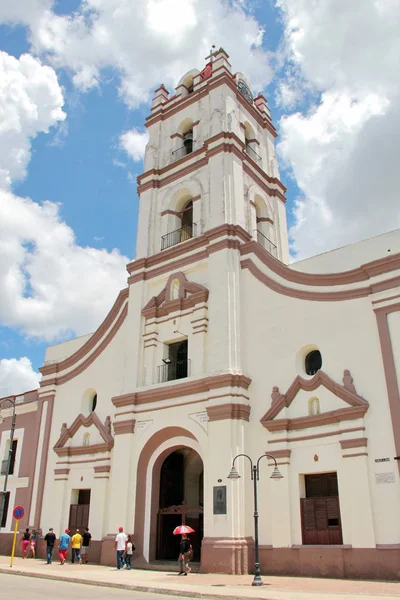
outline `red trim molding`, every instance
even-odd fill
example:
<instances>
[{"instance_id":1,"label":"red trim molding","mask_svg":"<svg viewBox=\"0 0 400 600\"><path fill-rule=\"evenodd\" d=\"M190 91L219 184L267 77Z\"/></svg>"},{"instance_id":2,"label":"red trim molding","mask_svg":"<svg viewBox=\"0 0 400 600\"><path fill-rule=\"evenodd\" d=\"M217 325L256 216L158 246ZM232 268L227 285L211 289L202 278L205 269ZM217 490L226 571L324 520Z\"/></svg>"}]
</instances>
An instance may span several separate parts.
<instances>
[{"instance_id":1,"label":"red trim molding","mask_svg":"<svg viewBox=\"0 0 400 600\"><path fill-rule=\"evenodd\" d=\"M62 432L53 449L58 456L68 456L94 454L94 453L110 451L114 444L110 429L110 419L108 416L104 425L103 425L96 413L92 412L86 418L81 414L77 417L69 428L63 423ZM93 425L95 426L103 439L103 443L101 443L85 446L64 446L76 433L82 427L87 428Z\"/></svg>"},{"instance_id":2,"label":"red trim molding","mask_svg":"<svg viewBox=\"0 0 400 600\"><path fill-rule=\"evenodd\" d=\"M116 396L111 399L113 404L118 408L128 406L134 406L196 394L203 394L215 389L226 387L241 388L247 390L252 380L244 375L230 374L226 374L216 375L172 385L162 385L155 388L140 392L135 392L119 396Z\"/></svg>"},{"instance_id":3,"label":"red trim molding","mask_svg":"<svg viewBox=\"0 0 400 600\"><path fill-rule=\"evenodd\" d=\"M388 322L388 314L400 311L400 303L396 303L389 305L374 309L380 342L383 365L390 410L393 431L396 456L400 456L400 393L392 342ZM400 461L397 461L399 471L400 473Z\"/></svg>"},{"instance_id":4,"label":"red trim molding","mask_svg":"<svg viewBox=\"0 0 400 600\"><path fill-rule=\"evenodd\" d=\"M115 435L128 434L132 434L135 432L135 428L136 420L134 419L127 419L129 420L119 421L115 421L113 425L114 427L114 431Z\"/></svg>"},{"instance_id":5,"label":"red trim molding","mask_svg":"<svg viewBox=\"0 0 400 600\"><path fill-rule=\"evenodd\" d=\"M263 426L269 431L289 431L322 426L363 417L369 407L368 401L355 393L350 372L346 369L344 373L344 380L346 387L339 384L322 371L318 371L310 381L297 376L285 394L280 394L278 386L274 386L271 396L272 406L260 420ZM302 417L277 419L275 418L284 408L288 408L300 390L313 391L322 386L349 405L348 407L319 414Z\"/></svg>"},{"instance_id":6,"label":"red trim molding","mask_svg":"<svg viewBox=\"0 0 400 600\"><path fill-rule=\"evenodd\" d=\"M209 422L215 421L224 420L242 420L249 421L250 413L250 405L240 404L226 403L228 404L224 404L215 406L210 406L206 407Z\"/></svg>"}]
</instances>

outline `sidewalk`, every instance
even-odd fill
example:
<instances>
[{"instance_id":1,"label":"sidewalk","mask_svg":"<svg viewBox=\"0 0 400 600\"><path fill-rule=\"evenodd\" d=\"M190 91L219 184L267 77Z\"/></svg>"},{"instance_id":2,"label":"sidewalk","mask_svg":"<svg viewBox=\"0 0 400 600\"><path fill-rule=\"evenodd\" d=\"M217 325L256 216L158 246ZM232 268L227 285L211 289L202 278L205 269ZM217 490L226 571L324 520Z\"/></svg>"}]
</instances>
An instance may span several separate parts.
<instances>
[{"instance_id":1,"label":"sidewalk","mask_svg":"<svg viewBox=\"0 0 400 600\"><path fill-rule=\"evenodd\" d=\"M400 599L400 583L343 580L263 576L264 587L251 587L252 575L237 576L210 574L191 574L187 577L179 576L175 573L134 569L118 571L110 567L93 565L73 565L67 562L63 567L56 561L51 565L46 565L42 559L28 559L16 558L12 568L9 567L9 558L0 555L0 574L13 574L101 586L172 595L187 596L197 598L250 599L273 600L338 600L357 600L379 600Z\"/></svg>"}]
</instances>

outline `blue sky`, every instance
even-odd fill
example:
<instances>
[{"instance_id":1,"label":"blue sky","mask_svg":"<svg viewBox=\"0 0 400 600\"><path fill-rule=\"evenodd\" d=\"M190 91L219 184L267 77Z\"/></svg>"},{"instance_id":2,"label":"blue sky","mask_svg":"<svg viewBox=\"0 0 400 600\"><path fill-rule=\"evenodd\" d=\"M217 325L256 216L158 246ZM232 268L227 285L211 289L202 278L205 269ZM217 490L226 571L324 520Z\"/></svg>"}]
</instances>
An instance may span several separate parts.
<instances>
[{"instance_id":1,"label":"blue sky","mask_svg":"<svg viewBox=\"0 0 400 600\"><path fill-rule=\"evenodd\" d=\"M47 345L94 329L104 317L125 280L124 263L134 257L138 204L135 179L142 169L143 126L152 92L162 80L170 89L189 68L202 68L210 43L222 46L230 54L234 71L239 70L248 75L256 90L266 94L279 135L278 152L283 183L287 186L287 211L294 256L301 258L398 227L397 172L395 162L383 157L373 140L373 124L398 132L399 75L398 11L388 2L384 11L376 0L355 0L350 7L341 0L326 0L324 4L299 0L222 2L217 0L138 0L136 13L128 0L85 0L24 0L0 8L0 47L4 80L10 84L0 101L0 204L6 216L0 255L5 266L0 272L4 292L0 293L0 396L33 385ZM375 165L391 183L383 201L384 217L374 218L377 208L368 177L359 164L368 144ZM120 137L130 131L140 150L128 151ZM16 92L10 93L11 81L17 81ZM2 118L8 131L2 137ZM22 54L28 54L31 62L21 60ZM382 66L381 55L389 57ZM122 19L115 9L124 11Z\"/></svg>"}]
</instances>

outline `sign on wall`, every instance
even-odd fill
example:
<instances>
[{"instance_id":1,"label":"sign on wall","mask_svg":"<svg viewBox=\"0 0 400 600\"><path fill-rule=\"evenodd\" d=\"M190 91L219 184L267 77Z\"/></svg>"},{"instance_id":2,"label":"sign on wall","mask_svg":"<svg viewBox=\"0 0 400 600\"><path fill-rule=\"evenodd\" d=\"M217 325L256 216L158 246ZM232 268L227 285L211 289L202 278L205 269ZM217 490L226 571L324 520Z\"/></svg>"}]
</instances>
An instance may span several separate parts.
<instances>
[{"instance_id":1,"label":"sign on wall","mask_svg":"<svg viewBox=\"0 0 400 600\"><path fill-rule=\"evenodd\" d=\"M226 490L226 486L213 486L213 514L218 515L227 514Z\"/></svg>"},{"instance_id":2,"label":"sign on wall","mask_svg":"<svg viewBox=\"0 0 400 600\"><path fill-rule=\"evenodd\" d=\"M395 481L395 475L392 471L387 473L379 473L375 474L375 480L376 484L381 484L394 483Z\"/></svg>"}]
</instances>

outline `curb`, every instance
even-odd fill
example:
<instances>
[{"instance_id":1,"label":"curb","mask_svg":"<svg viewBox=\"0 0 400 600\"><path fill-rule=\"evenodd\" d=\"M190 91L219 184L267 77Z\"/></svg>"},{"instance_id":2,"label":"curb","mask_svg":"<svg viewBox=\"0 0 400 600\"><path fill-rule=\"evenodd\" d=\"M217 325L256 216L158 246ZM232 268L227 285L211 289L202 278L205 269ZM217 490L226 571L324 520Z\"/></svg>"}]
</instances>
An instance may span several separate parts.
<instances>
[{"instance_id":1,"label":"curb","mask_svg":"<svg viewBox=\"0 0 400 600\"><path fill-rule=\"evenodd\" d=\"M17 570L9 570L0 566L0 574L14 575L49 580L66 582L99 587L121 589L132 591L183 597L198 598L207 598L211 600L219 600L222 598L225 600L244 600L244 595L224 595L214 594L210 592L197 592L147 586L141 585L106 582L83 580L78 578L38 573L34 573ZM253 596L248 600L274 600L266 596Z\"/></svg>"}]
</instances>

